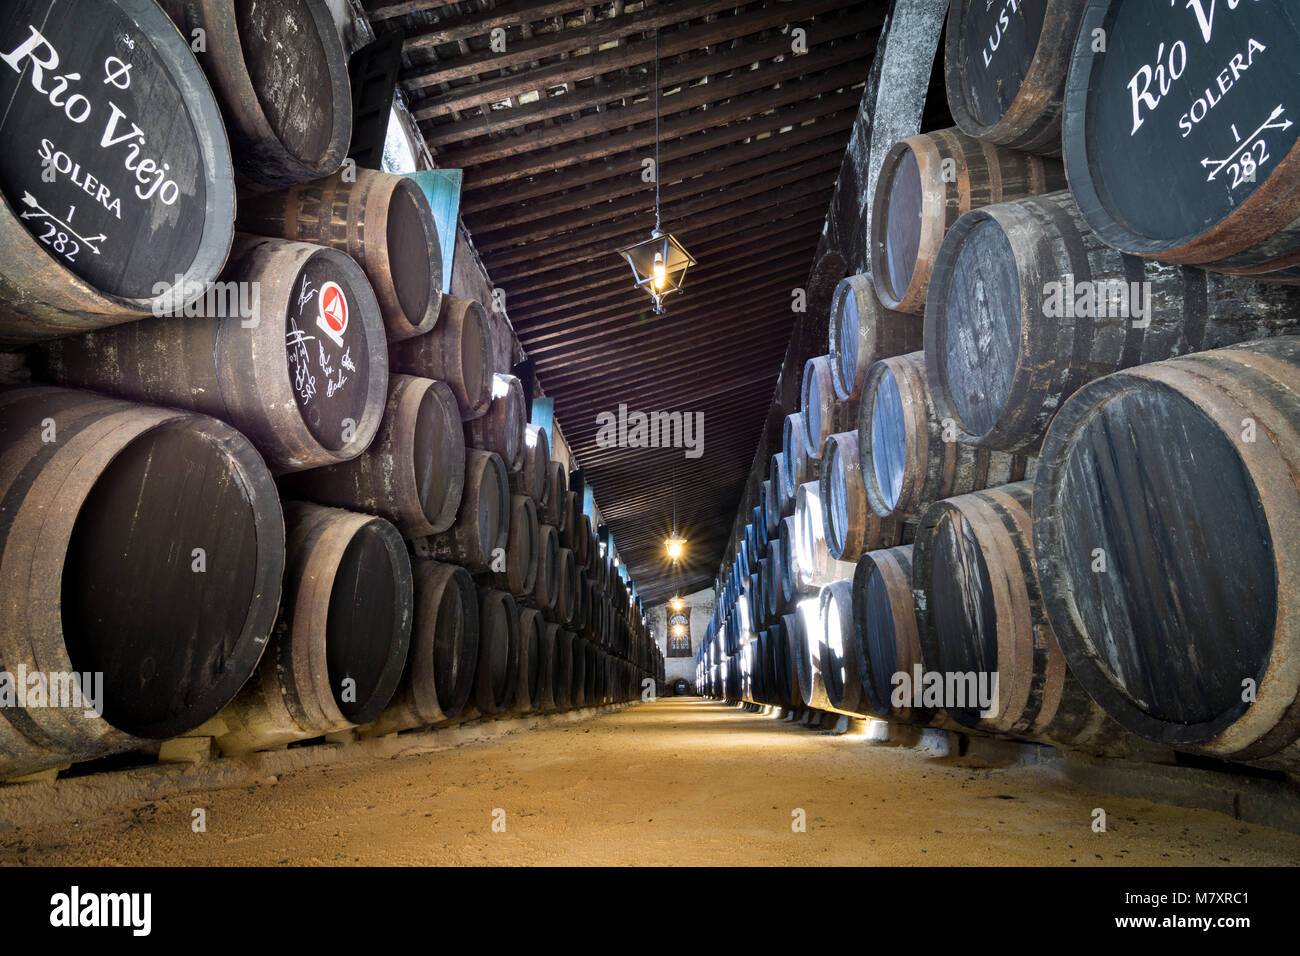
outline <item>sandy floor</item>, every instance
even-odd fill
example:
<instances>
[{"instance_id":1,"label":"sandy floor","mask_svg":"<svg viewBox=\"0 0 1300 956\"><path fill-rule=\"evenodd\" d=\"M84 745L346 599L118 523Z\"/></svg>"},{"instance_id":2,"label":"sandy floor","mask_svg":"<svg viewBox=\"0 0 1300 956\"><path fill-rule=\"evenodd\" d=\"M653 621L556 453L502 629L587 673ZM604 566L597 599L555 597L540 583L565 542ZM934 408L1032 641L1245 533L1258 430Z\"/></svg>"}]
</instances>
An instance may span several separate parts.
<instances>
[{"instance_id":1,"label":"sandy floor","mask_svg":"<svg viewBox=\"0 0 1300 956\"><path fill-rule=\"evenodd\" d=\"M900 864L1131 864L1300 863L1300 836L1240 823L1224 815L1102 795L1062 783L1044 768L974 769L952 765L910 749L868 746L706 701L669 699L573 725L526 732L441 752L340 769L303 771L262 786L178 797L124 810L103 819L6 833L0 839L0 863L103 864ZM1108 833L1091 831L1092 810L1100 805L1107 813ZM193 833L190 824L195 806L206 810L207 833ZM792 811L805 811L807 832L792 832Z\"/></svg>"}]
</instances>

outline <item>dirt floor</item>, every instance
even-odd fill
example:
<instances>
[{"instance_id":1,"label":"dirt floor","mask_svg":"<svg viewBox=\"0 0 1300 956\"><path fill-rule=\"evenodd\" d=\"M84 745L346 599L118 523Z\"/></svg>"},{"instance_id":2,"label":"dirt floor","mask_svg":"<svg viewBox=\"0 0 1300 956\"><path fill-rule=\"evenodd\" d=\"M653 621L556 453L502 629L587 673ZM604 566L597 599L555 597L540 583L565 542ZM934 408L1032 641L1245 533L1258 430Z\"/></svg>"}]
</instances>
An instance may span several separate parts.
<instances>
[{"instance_id":1,"label":"dirt floor","mask_svg":"<svg viewBox=\"0 0 1300 956\"><path fill-rule=\"evenodd\" d=\"M283 775L273 784L180 796L119 811L107 817L0 833L0 863L90 864L427 865L500 864L853 864L918 865L1300 864L1300 836L1242 823L1220 813L1177 808L1094 793L1060 781L1047 766L973 770L909 748L872 746L707 701L670 698L566 726L517 733L430 754ZM207 833L194 833L191 826L195 807L206 810ZM1096 806L1107 811L1107 833L1090 828ZM797 809L805 812L806 832L793 832Z\"/></svg>"}]
</instances>

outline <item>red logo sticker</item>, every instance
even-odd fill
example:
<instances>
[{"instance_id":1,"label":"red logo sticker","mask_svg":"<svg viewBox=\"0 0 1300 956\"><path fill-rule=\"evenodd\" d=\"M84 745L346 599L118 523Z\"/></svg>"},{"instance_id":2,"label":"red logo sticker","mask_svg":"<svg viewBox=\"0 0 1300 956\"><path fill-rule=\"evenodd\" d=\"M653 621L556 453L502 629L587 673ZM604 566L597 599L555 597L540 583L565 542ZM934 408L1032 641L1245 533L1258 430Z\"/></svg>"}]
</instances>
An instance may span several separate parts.
<instances>
[{"instance_id":1,"label":"red logo sticker","mask_svg":"<svg viewBox=\"0 0 1300 956\"><path fill-rule=\"evenodd\" d=\"M333 282L327 282L322 286L318 299L319 314L317 321L318 326L339 347L343 347L343 334L347 329L349 314L349 309L345 294L340 286Z\"/></svg>"}]
</instances>

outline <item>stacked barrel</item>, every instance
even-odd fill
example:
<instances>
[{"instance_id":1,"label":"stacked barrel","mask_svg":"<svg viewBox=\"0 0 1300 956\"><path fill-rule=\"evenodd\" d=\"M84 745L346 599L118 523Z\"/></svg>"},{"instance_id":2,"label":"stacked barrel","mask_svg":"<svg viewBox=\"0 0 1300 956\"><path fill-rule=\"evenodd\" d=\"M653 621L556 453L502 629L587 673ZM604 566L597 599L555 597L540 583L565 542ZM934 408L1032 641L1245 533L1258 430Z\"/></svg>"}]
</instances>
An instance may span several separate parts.
<instances>
[{"instance_id":1,"label":"stacked barrel","mask_svg":"<svg viewBox=\"0 0 1300 956\"><path fill-rule=\"evenodd\" d=\"M1101 753L1171 754L1168 748L1295 771L1300 765L1300 681L1287 582L1300 518L1300 293L1300 131L1272 86L1300 53L1300 28L1281 4L1244 5L1210 23L1194 9L1103 0L1054 0L1007 15L1004 5L960 0L950 5L945 55L947 95L958 128L905 138L884 155L871 211L868 272L843 280L831 306L829 354L804 367L801 410L791 416L761 495L775 502L763 540L746 532L720 582L720 610L697 671L711 695L786 708L811 708L1032 740ZM985 694L957 701L951 689L993 677ZM784 585L772 607L763 600L772 571Z\"/></svg>"},{"instance_id":2,"label":"stacked barrel","mask_svg":"<svg viewBox=\"0 0 1300 956\"><path fill-rule=\"evenodd\" d=\"M353 114L345 53L324 0L234 4L90 2L83 17L50 15L50 3L20 0L0 30L6 134L48 147L39 164L14 151L0 166L0 344L25 347L36 384L0 390L0 482L8 503L0 537L0 667L0 780L121 751L155 749L178 735L211 736L224 754L264 750L340 732L383 734L482 716L540 713L637 699L663 668L640 613L551 452L549 431L528 423L528 400L518 379L492 364L487 313L477 301L444 294L438 234L427 198L412 179L345 164ZM67 92L57 109L41 80L58 66Z\"/></svg>"}]
</instances>

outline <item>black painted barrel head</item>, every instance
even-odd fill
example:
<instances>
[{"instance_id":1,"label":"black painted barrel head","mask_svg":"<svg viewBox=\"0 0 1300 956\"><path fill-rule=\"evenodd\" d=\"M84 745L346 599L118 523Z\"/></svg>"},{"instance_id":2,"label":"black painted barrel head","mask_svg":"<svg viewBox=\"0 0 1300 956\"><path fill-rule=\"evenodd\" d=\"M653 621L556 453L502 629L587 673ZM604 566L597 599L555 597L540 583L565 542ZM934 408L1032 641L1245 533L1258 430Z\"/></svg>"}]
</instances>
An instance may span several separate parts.
<instances>
[{"instance_id":1,"label":"black painted barrel head","mask_svg":"<svg viewBox=\"0 0 1300 956\"><path fill-rule=\"evenodd\" d=\"M323 248L306 260L294 281L285 318L286 366L300 415L313 436L325 448L336 452L355 441L372 400L371 391L372 349L384 349L383 337L373 331L381 326L378 303L362 269L344 253Z\"/></svg>"},{"instance_id":2,"label":"black painted barrel head","mask_svg":"<svg viewBox=\"0 0 1300 956\"><path fill-rule=\"evenodd\" d=\"M541 652L543 644L541 630L544 625L539 615L530 614L531 623L526 630L521 626L521 655L526 645L527 667L525 685L527 689L529 706L535 708L538 702L540 680L544 664L541 659Z\"/></svg>"},{"instance_id":3,"label":"black painted barrel head","mask_svg":"<svg viewBox=\"0 0 1300 956\"><path fill-rule=\"evenodd\" d=\"M169 311L198 296L221 269L233 237L234 187L230 153L218 107L191 51L158 6L134 0L10 0L0 26L0 80L0 138L12 146L0 152L0 193L53 259L103 293L144 303L154 301ZM177 275L185 281L173 290Z\"/></svg>"},{"instance_id":4,"label":"black painted barrel head","mask_svg":"<svg viewBox=\"0 0 1300 956\"><path fill-rule=\"evenodd\" d=\"M882 175L887 175L887 221L883 229L885 276L894 299L901 299L908 289L917 265L920 245L924 197L918 162L912 149L905 148L897 151L895 164Z\"/></svg>"},{"instance_id":5,"label":"black painted barrel head","mask_svg":"<svg viewBox=\"0 0 1300 956\"><path fill-rule=\"evenodd\" d=\"M341 78L337 76L342 59L342 48L329 32L335 29L327 8L317 0L249 0L234 5L244 63L262 111L276 138L294 158L322 177L336 172L348 143L344 140L340 151L336 142L341 137L340 122L350 128L351 117L335 115L350 105L346 98L348 85L345 69ZM338 50L330 50L325 44L332 43Z\"/></svg>"},{"instance_id":6,"label":"black painted barrel head","mask_svg":"<svg viewBox=\"0 0 1300 956\"><path fill-rule=\"evenodd\" d=\"M455 399L445 385L439 383L430 386L421 397L412 441L417 495L426 518L439 532L447 529L454 521L464 487L465 475L464 439Z\"/></svg>"},{"instance_id":7,"label":"black painted barrel head","mask_svg":"<svg viewBox=\"0 0 1300 956\"><path fill-rule=\"evenodd\" d=\"M374 720L390 701L400 679L409 650L412 615L412 576L404 542L394 527L378 517L355 532L337 566L330 594L325 647L330 684L336 704L345 718L357 725Z\"/></svg>"},{"instance_id":8,"label":"black painted barrel head","mask_svg":"<svg viewBox=\"0 0 1300 956\"><path fill-rule=\"evenodd\" d=\"M476 685L476 704L483 712L491 714L500 713L511 705L514 695L514 686L517 676L520 634L518 609L512 597L504 592L484 588L480 593L480 630Z\"/></svg>"},{"instance_id":9,"label":"black painted barrel head","mask_svg":"<svg viewBox=\"0 0 1300 956\"><path fill-rule=\"evenodd\" d=\"M993 675L998 669L997 636L998 623L994 600L994 588L975 529L960 511L946 508L934 527L930 567L931 573L927 586L929 611L933 628L932 646L938 650L938 659L925 661L926 671L937 671L945 676L951 673ZM959 722L972 727L980 720L980 707L948 707L948 713Z\"/></svg>"},{"instance_id":10,"label":"black painted barrel head","mask_svg":"<svg viewBox=\"0 0 1300 956\"><path fill-rule=\"evenodd\" d=\"M84 501L70 536L61 585L64 641L74 672L103 673L103 718L114 727L139 737L164 739L196 727L225 706L255 669L271 625L267 588L277 594L283 565L283 526L270 477L257 454L233 429L209 419L201 431L188 420L166 423L143 434L112 459ZM233 463L232 443L242 446L266 479L261 490ZM264 624L250 630L249 624L259 605L265 606Z\"/></svg>"},{"instance_id":11,"label":"black painted barrel head","mask_svg":"<svg viewBox=\"0 0 1300 956\"><path fill-rule=\"evenodd\" d=\"M483 543L485 553L490 555L492 549L504 546L509 527L509 497L508 481L504 465L499 455L492 453L484 461L477 498L477 512L476 517L479 539Z\"/></svg>"},{"instance_id":12,"label":"black painted barrel head","mask_svg":"<svg viewBox=\"0 0 1300 956\"><path fill-rule=\"evenodd\" d=\"M1133 254L1159 255L1204 236L1245 205L1285 162L1294 176L1300 132L1300 105L1286 95L1296 88L1295 64L1300 57L1300 10L1290 2L1211 3L1206 0L1173 4L1092 0L1084 14L1066 87L1063 119L1064 157L1071 190L1087 222L1108 245ZM1104 53L1096 47L1098 32L1106 38ZM1206 262L1209 252L1182 261ZM1269 203L1255 207L1268 218ZM1287 226L1288 215L1268 230ZM1270 202L1283 191L1272 186ZM1288 190L1287 203L1294 204L1293 190Z\"/></svg>"},{"instance_id":13,"label":"black painted barrel head","mask_svg":"<svg viewBox=\"0 0 1300 956\"><path fill-rule=\"evenodd\" d=\"M1024 3L1007 0L989 3L984 0L961 0L953 4L948 24L950 35L946 49L950 61L944 67L952 79L959 78L960 90L950 81L948 88L950 100L955 96L961 101L956 113L963 109L980 127L988 128L998 123L1019 94L1036 52L1043 27L1047 0ZM978 130L967 129L968 134L977 135Z\"/></svg>"},{"instance_id":14,"label":"black painted barrel head","mask_svg":"<svg viewBox=\"0 0 1300 956\"><path fill-rule=\"evenodd\" d=\"M861 609L858 619L862 644L863 670L863 686L867 702L877 716L886 717L894 711L891 699L894 689L893 676L898 670L896 625L888 588L880 570L872 563L863 594L855 594L855 603L861 602Z\"/></svg>"},{"instance_id":15,"label":"black painted barrel head","mask_svg":"<svg viewBox=\"0 0 1300 956\"><path fill-rule=\"evenodd\" d=\"M402 310L412 325L419 325L431 309L437 310L441 302L441 254L439 240L431 208L423 192L414 181L402 177L394 185L389 204L386 228L386 244L390 275Z\"/></svg>"},{"instance_id":16,"label":"black painted barrel head","mask_svg":"<svg viewBox=\"0 0 1300 956\"><path fill-rule=\"evenodd\" d=\"M872 462L871 474L863 474L863 480L870 483L883 504L892 512L897 506L903 490L903 481L908 452L905 421L900 388L894 372L887 365L881 365L874 378L874 396L872 396L870 434L858 439L869 442Z\"/></svg>"},{"instance_id":17,"label":"black painted barrel head","mask_svg":"<svg viewBox=\"0 0 1300 956\"><path fill-rule=\"evenodd\" d=\"M439 707L448 718L458 716L471 696L477 659L479 634L479 610L477 594L471 577L465 569L456 567L443 589L434 626L434 683Z\"/></svg>"},{"instance_id":18,"label":"black painted barrel head","mask_svg":"<svg viewBox=\"0 0 1300 956\"><path fill-rule=\"evenodd\" d=\"M1010 397L1020 349L1023 293L1013 249L1000 223L978 209L962 217L946 237L935 270L936 281L929 287L933 308L927 303L925 348L928 368L932 363L938 372L936 403L946 398L963 429L978 437L993 429ZM931 388L936 386L936 377L930 377Z\"/></svg>"},{"instance_id":19,"label":"black painted barrel head","mask_svg":"<svg viewBox=\"0 0 1300 956\"><path fill-rule=\"evenodd\" d=\"M1143 736L1177 745L1205 742L1238 719L1249 705L1242 700L1243 680L1260 681L1268 667L1279 606L1274 542L1259 493L1230 435L1189 398L1170 388L1147 383L1111 395L1072 425L1068 456L1042 480L1046 501L1034 505L1044 550L1058 568L1047 602L1072 668L1092 696L1123 724ZM1070 399L1076 409L1089 407L1104 386L1098 382ZM1106 570L1097 571L1100 548Z\"/></svg>"}]
</instances>

